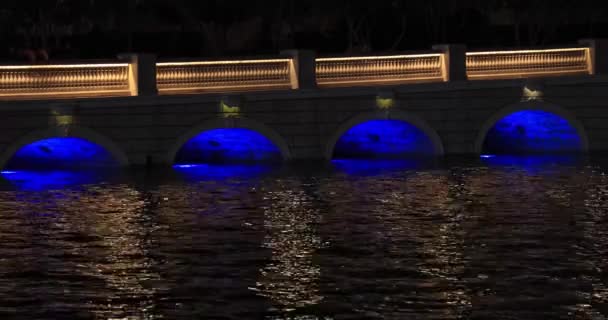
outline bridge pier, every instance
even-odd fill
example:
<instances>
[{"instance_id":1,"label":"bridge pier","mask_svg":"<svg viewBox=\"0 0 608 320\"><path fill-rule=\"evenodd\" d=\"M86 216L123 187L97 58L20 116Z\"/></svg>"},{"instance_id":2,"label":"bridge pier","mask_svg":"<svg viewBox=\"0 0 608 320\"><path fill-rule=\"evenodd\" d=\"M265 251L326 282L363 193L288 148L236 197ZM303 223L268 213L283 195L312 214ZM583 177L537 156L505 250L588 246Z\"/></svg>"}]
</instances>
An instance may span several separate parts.
<instances>
[{"instance_id":1,"label":"bridge pier","mask_svg":"<svg viewBox=\"0 0 608 320\"><path fill-rule=\"evenodd\" d=\"M592 70L592 74L597 75L603 75L608 74L608 55L608 39L584 39L579 41L580 44L586 46L590 48L590 69Z\"/></svg>"},{"instance_id":2,"label":"bridge pier","mask_svg":"<svg viewBox=\"0 0 608 320\"><path fill-rule=\"evenodd\" d=\"M292 74L292 89L310 90L317 88L316 73L315 69L316 63L315 64L316 55L314 51L306 50L288 50L280 52L282 56L291 57L294 70Z\"/></svg>"},{"instance_id":3,"label":"bridge pier","mask_svg":"<svg viewBox=\"0 0 608 320\"><path fill-rule=\"evenodd\" d=\"M117 57L121 60L129 63L129 85L131 96L153 96L158 95L156 75L156 56L151 54L122 54Z\"/></svg>"},{"instance_id":4,"label":"bridge pier","mask_svg":"<svg viewBox=\"0 0 608 320\"><path fill-rule=\"evenodd\" d=\"M432 49L442 51L444 55L444 81L467 81L466 62L466 46L459 44L445 44L441 45L434 45Z\"/></svg>"}]
</instances>

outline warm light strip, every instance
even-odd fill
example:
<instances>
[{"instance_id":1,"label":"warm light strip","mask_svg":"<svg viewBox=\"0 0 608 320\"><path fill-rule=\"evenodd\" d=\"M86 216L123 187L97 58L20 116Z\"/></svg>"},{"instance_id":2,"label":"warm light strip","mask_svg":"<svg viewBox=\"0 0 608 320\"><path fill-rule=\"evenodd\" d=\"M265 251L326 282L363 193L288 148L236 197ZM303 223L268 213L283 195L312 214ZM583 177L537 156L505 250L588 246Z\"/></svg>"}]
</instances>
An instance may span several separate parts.
<instances>
[{"instance_id":1,"label":"warm light strip","mask_svg":"<svg viewBox=\"0 0 608 320\"><path fill-rule=\"evenodd\" d=\"M323 58L316 59L316 68L317 82L320 87L334 86L338 87L383 84L387 85L392 84L419 82L440 81L445 80L444 63L444 54L438 53L432 53L428 54L397 55L389 56L347 57Z\"/></svg>"},{"instance_id":2,"label":"warm light strip","mask_svg":"<svg viewBox=\"0 0 608 320\"><path fill-rule=\"evenodd\" d=\"M274 87L279 88L285 88L289 87L289 84L247 84L249 85L235 86L237 85L223 86L200 86L184 87L172 88L170 87L158 89L161 91L211 91L215 91L221 89L229 89L236 90L241 89L258 88L270 88Z\"/></svg>"},{"instance_id":3,"label":"warm light strip","mask_svg":"<svg viewBox=\"0 0 608 320\"><path fill-rule=\"evenodd\" d=\"M323 58L317 58L316 61L318 62L341 61L346 61L369 60L380 60L393 59L416 58L439 57L443 54L435 53L433 54L419 54L405 55L383 56L377 56L355 57L345 57Z\"/></svg>"},{"instance_id":4,"label":"warm light strip","mask_svg":"<svg viewBox=\"0 0 608 320\"><path fill-rule=\"evenodd\" d=\"M73 64L26 65L0 66L0 99L13 98L17 99L38 98L64 98L77 97L120 96L130 95L129 73L130 65L126 63L108 63L82 64Z\"/></svg>"},{"instance_id":5,"label":"warm light strip","mask_svg":"<svg viewBox=\"0 0 608 320\"><path fill-rule=\"evenodd\" d=\"M122 67L126 68L130 65L125 63L126 64L85 64L63 65L26 65L4 66L0 66L0 70L17 70L38 69L60 69L89 68L93 68L116 67Z\"/></svg>"},{"instance_id":6,"label":"warm light strip","mask_svg":"<svg viewBox=\"0 0 608 320\"><path fill-rule=\"evenodd\" d=\"M496 79L521 78L546 75L553 76L580 74L591 74L592 70L590 66L590 60L589 58L590 48L577 48L546 49L534 50L495 51L481 52L475 52L467 53L466 65L467 67L467 75L469 79Z\"/></svg>"},{"instance_id":7,"label":"warm light strip","mask_svg":"<svg viewBox=\"0 0 608 320\"><path fill-rule=\"evenodd\" d=\"M546 71L536 71L514 72L497 72L489 74L469 74L467 78L495 78L504 76L515 77L519 77L524 78L530 75L545 75L554 74L556 75L568 73L583 74L587 74L587 70L568 70Z\"/></svg>"},{"instance_id":8,"label":"warm light strip","mask_svg":"<svg viewBox=\"0 0 608 320\"><path fill-rule=\"evenodd\" d=\"M180 62L169 62L157 63L157 83L159 92L163 93L168 92L182 93L193 92L243 91L269 89L288 89L297 88L297 81L294 85L293 59L263 59L259 60L200 61Z\"/></svg>"},{"instance_id":9,"label":"warm light strip","mask_svg":"<svg viewBox=\"0 0 608 320\"><path fill-rule=\"evenodd\" d=\"M43 97L64 96L68 96L75 95L73 96L92 95L99 94L100 96L104 96L110 94L122 93L122 96L130 94L127 88L123 90L98 90L74 91L68 92L64 91L48 92L36 92L34 91L22 93L7 93L9 94L0 93L0 98L6 97L33 96Z\"/></svg>"},{"instance_id":10,"label":"warm light strip","mask_svg":"<svg viewBox=\"0 0 608 320\"><path fill-rule=\"evenodd\" d=\"M443 79L443 75L436 75L438 76L420 77L394 78L384 79L378 79L346 80L324 80L320 85L324 85L333 84L331 85L340 84L348 84L371 83L379 83L383 82L388 83L398 83L411 81L428 80L439 80Z\"/></svg>"},{"instance_id":11,"label":"warm light strip","mask_svg":"<svg viewBox=\"0 0 608 320\"><path fill-rule=\"evenodd\" d=\"M502 51L494 51L472 52L467 52L466 54L467 56L486 55L490 55L513 54L517 54L536 53L540 53L561 52L584 51L589 50L589 48L563 48L561 49L546 49L524 50Z\"/></svg>"},{"instance_id":12,"label":"warm light strip","mask_svg":"<svg viewBox=\"0 0 608 320\"><path fill-rule=\"evenodd\" d=\"M185 62L167 62L157 63L157 67L178 66L185 66L208 65L214 65L237 64L247 64L270 63L287 63L291 62L291 59L268 59L264 60L239 60L217 61L207 61Z\"/></svg>"}]
</instances>

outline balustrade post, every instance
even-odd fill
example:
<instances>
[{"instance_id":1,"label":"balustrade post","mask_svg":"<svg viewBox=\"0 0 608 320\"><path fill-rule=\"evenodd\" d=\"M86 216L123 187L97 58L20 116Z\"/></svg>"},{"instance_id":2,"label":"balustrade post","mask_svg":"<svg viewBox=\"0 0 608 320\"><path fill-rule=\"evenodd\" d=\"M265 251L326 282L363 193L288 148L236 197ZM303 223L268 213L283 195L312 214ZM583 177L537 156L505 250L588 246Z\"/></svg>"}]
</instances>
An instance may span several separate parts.
<instances>
[{"instance_id":1,"label":"balustrade post","mask_svg":"<svg viewBox=\"0 0 608 320\"><path fill-rule=\"evenodd\" d=\"M583 39L579 40L579 44L590 47L589 48L590 57L589 62L589 68L590 74L597 75L595 74L604 75L608 74L608 39Z\"/></svg>"},{"instance_id":2,"label":"balustrade post","mask_svg":"<svg viewBox=\"0 0 608 320\"><path fill-rule=\"evenodd\" d=\"M314 51L308 50L287 50L281 52L281 55L289 57L293 59L292 80L292 89L313 89L317 88L316 77L316 55Z\"/></svg>"},{"instance_id":3,"label":"balustrade post","mask_svg":"<svg viewBox=\"0 0 608 320\"><path fill-rule=\"evenodd\" d=\"M466 46L459 44L443 44L439 45L435 45L431 48L441 51L444 55L444 81L462 81L467 80L466 65Z\"/></svg>"},{"instance_id":4,"label":"balustrade post","mask_svg":"<svg viewBox=\"0 0 608 320\"><path fill-rule=\"evenodd\" d=\"M120 60L127 61L129 64L129 84L132 97L133 96L153 96L158 94L156 78L156 56L152 54L122 54L118 56Z\"/></svg>"}]
</instances>

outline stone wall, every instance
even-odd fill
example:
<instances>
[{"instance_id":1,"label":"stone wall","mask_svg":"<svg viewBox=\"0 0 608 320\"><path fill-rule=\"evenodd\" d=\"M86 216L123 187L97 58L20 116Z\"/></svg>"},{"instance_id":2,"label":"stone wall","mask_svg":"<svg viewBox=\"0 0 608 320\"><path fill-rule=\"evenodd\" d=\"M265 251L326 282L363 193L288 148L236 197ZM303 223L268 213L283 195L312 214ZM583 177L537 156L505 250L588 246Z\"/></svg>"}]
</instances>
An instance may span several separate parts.
<instances>
[{"instance_id":1,"label":"stone wall","mask_svg":"<svg viewBox=\"0 0 608 320\"><path fill-rule=\"evenodd\" d=\"M103 136L105 145L112 144L115 153L123 153L132 165L169 163L178 148L197 130L214 127L247 127L259 131L281 146L284 156L291 160L322 159L331 154L331 148L345 128L362 121L373 119L407 119L435 136L445 154L479 154L485 132L501 117L513 111L530 108L555 112L567 119L584 134L585 144L591 152L608 151L608 77L603 75L551 79L535 82L542 93L541 100L521 101L540 97L523 97L523 88L531 83L524 80L486 81L482 82L467 81L374 88L312 89L224 96L220 95L164 96L103 98L57 101L24 101L0 102L0 164L4 163L23 143L46 133L56 135L78 135L96 142ZM377 96L387 96L394 101L390 106L378 106Z\"/></svg>"}]
</instances>

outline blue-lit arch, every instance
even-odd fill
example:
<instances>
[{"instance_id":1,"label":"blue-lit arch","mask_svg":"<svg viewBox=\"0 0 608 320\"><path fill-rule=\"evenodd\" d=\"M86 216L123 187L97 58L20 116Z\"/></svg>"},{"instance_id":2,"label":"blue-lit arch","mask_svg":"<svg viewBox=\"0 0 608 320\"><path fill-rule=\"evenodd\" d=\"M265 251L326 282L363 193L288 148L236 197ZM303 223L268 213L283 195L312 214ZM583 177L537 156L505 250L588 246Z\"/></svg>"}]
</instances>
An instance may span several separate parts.
<instances>
[{"instance_id":1,"label":"blue-lit arch","mask_svg":"<svg viewBox=\"0 0 608 320\"><path fill-rule=\"evenodd\" d=\"M392 159L410 159L414 157L441 156L444 152L442 141L436 131L422 119L411 113L398 110L383 110L379 111L359 114L342 123L328 140L324 151L325 159L331 160L341 158L340 151L336 155L336 150L350 144L355 146L357 140L370 142L365 148L358 148L358 154L346 154L341 157L347 156L351 159L387 160ZM397 149L391 150L391 146L398 146ZM402 140L400 144L394 143L398 140ZM364 152L370 150L374 152Z\"/></svg>"},{"instance_id":2,"label":"blue-lit arch","mask_svg":"<svg viewBox=\"0 0 608 320\"><path fill-rule=\"evenodd\" d=\"M110 140L90 129L78 126L72 126L68 128L62 127L53 127L32 132L18 139L6 148L0 156L0 169L70 169L127 166L129 162L123 151Z\"/></svg>"},{"instance_id":3,"label":"blue-lit arch","mask_svg":"<svg viewBox=\"0 0 608 320\"><path fill-rule=\"evenodd\" d=\"M101 146L83 138L75 137L53 137L36 141L26 145L17 150L6 164L6 169L65 169L95 167L109 167L118 166L119 164L108 151Z\"/></svg>"},{"instance_id":4,"label":"blue-lit arch","mask_svg":"<svg viewBox=\"0 0 608 320\"><path fill-rule=\"evenodd\" d=\"M584 134L578 126L563 115L558 113L540 109L524 109L512 112L500 118L486 131L481 150L482 154L515 155L538 154L579 153L586 150L586 144Z\"/></svg>"},{"instance_id":5,"label":"blue-lit arch","mask_svg":"<svg viewBox=\"0 0 608 320\"><path fill-rule=\"evenodd\" d=\"M245 128L217 128L202 132L188 140L179 150L175 157L175 164L219 164L234 163L279 162L282 158L280 149L268 138L262 134L251 129Z\"/></svg>"},{"instance_id":6,"label":"blue-lit arch","mask_svg":"<svg viewBox=\"0 0 608 320\"><path fill-rule=\"evenodd\" d=\"M175 140L166 153L165 163L170 164L241 164L265 162L266 163L291 159L289 148L285 140L271 128L257 121L241 117L211 119L191 128Z\"/></svg>"},{"instance_id":7,"label":"blue-lit arch","mask_svg":"<svg viewBox=\"0 0 608 320\"><path fill-rule=\"evenodd\" d=\"M342 134L335 144L332 153L332 159L390 159L405 158L415 156L430 156L437 155L437 148L428 134L418 127L406 121L395 119L375 119L365 121L355 125Z\"/></svg>"}]
</instances>

